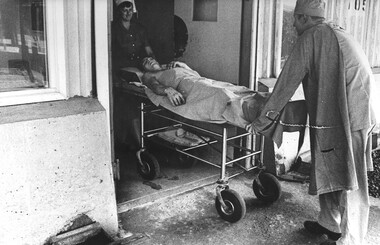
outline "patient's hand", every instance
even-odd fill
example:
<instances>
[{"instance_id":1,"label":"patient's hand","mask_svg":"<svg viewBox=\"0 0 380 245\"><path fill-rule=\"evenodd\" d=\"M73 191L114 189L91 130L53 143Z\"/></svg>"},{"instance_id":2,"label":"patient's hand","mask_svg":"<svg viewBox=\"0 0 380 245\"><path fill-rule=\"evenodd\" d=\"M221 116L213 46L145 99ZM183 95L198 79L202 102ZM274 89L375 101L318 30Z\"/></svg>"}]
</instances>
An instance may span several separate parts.
<instances>
[{"instance_id":1,"label":"patient's hand","mask_svg":"<svg viewBox=\"0 0 380 245\"><path fill-rule=\"evenodd\" d=\"M179 67L191 70L189 66L182 62L178 61L173 61L169 63L168 63L166 68L169 69L176 68L174 67Z\"/></svg>"},{"instance_id":2,"label":"patient's hand","mask_svg":"<svg viewBox=\"0 0 380 245\"><path fill-rule=\"evenodd\" d=\"M171 61L171 62L167 64L166 68L168 69L172 69L176 67L178 67L178 62L176 61Z\"/></svg>"},{"instance_id":3,"label":"patient's hand","mask_svg":"<svg viewBox=\"0 0 380 245\"><path fill-rule=\"evenodd\" d=\"M169 87L164 90L164 91L168 97L173 106L178 106L184 104L185 104L185 99L182 94L173 88L171 87Z\"/></svg>"}]
</instances>

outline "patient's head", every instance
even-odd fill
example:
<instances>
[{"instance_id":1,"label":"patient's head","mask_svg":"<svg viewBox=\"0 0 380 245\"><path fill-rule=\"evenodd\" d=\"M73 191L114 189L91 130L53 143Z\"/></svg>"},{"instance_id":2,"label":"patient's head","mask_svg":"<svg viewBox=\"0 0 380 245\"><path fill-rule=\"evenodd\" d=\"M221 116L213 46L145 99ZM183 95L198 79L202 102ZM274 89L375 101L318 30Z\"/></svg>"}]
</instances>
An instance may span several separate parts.
<instances>
[{"instance_id":1,"label":"patient's head","mask_svg":"<svg viewBox=\"0 0 380 245\"><path fill-rule=\"evenodd\" d=\"M150 57L145 57L142 61L142 66L144 70L145 71L150 72L159 71L163 70L161 66L154 58Z\"/></svg>"}]
</instances>

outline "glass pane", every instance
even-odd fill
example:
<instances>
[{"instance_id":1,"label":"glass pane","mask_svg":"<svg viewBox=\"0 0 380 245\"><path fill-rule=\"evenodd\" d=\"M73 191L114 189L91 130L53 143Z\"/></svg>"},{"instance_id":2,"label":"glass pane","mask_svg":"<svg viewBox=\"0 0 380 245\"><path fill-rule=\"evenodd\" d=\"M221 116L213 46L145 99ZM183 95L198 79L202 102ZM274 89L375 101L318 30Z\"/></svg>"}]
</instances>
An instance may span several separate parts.
<instances>
[{"instance_id":1,"label":"glass pane","mask_svg":"<svg viewBox=\"0 0 380 245\"><path fill-rule=\"evenodd\" d=\"M293 28L294 19L293 15L296 2L296 0L283 0L283 20L282 39L281 60L281 68L282 68L286 60L290 54L295 43L297 38L297 33L294 27Z\"/></svg>"},{"instance_id":2,"label":"glass pane","mask_svg":"<svg viewBox=\"0 0 380 245\"><path fill-rule=\"evenodd\" d=\"M45 0L0 0L0 92L26 90L24 89L48 88L47 67L46 42L45 23Z\"/></svg>"}]
</instances>

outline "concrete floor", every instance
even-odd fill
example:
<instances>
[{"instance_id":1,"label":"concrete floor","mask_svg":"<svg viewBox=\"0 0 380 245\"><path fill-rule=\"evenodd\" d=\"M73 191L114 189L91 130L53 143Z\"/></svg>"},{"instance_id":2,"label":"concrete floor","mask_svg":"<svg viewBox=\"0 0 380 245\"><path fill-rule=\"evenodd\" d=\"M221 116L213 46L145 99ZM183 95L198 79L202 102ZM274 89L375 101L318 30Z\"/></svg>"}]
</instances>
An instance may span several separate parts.
<instances>
[{"instance_id":1,"label":"concrete floor","mask_svg":"<svg viewBox=\"0 0 380 245\"><path fill-rule=\"evenodd\" d=\"M314 219L318 213L318 201L316 196L307 195L307 184L280 181L282 188L282 196L278 201L269 206L262 203L254 196L252 189L252 173L248 172L230 180L230 188L238 192L245 200L247 212L244 218L236 223L229 223L220 218L215 208L215 185L210 185L178 195L158 200L129 210L119 215L120 223L124 230L131 232L135 240L132 244L163 244L167 245L190 244L245 244L269 244L273 245L280 244L302 245L309 244L318 244L326 238L309 234L303 229L303 221ZM371 198L370 223L367 239L368 245L375 245L380 244L380 199Z\"/></svg>"},{"instance_id":2,"label":"concrete floor","mask_svg":"<svg viewBox=\"0 0 380 245\"><path fill-rule=\"evenodd\" d=\"M215 167L201 162L192 160L185 162L179 160L178 154L171 150L160 148L154 150L151 148L147 150L158 160L161 170L159 176L153 180L149 181L144 180L138 173L137 168L137 161L135 152L129 151L117 151L117 157L120 161L120 179L117 183L116 191L117 193L118 213L123 212L140 205L154 201L160 198L168 197L176 194L185 192L214 182L220 177L220 168ZM212 150L202 151L198 150L197 155L216 164L220 162L220 153ZM228 172L237 171L242 171L237 167L232 168L228 167Z\"/></svg>"},{"instance_id":3,"label":"concrete floor","mask_svg":"<svg viewBox=\"0 0 380 245\"><path fill-rule=\"evenodd\" d=\"M154 195L157 193L161 193L179 186L187 184L187 183L202 179L212 176L218 173L218 170L214 169L213 167L206 164L197 164L190 168L177 166L173 166L176 164L160 164L160 176L152 181L145 181L137 172L135 157L133 153L128 153L121 158L121 179L118 183L117 194L117 199L118 203L127 202L136 199L140 199L145 196ZM153 184L157 185L154 189L149 184Z\"/></svg>"}]
</instances>

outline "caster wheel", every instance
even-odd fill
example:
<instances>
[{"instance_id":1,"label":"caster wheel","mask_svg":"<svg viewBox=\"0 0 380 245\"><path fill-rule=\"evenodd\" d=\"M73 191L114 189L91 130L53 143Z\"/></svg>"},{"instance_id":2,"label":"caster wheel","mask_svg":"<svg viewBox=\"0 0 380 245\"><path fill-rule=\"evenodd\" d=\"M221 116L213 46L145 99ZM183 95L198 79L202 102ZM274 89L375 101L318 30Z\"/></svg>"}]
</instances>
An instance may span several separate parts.
<instances>
[{"instance_id":1,"label":"caster wheel","mask_svg":"<svg viewBox=\"0 0 380 245\"><path fill-rule=\"evenodd\" d=\"M218 198L219 197L216 197L215 202L216 209L221 218L229 222L234 223L238 221L244 217L246 212L246 207L245 203L243 199L236 191L229 189L225 190L224 189L221 193L222 198L227 207L223 208Z\"/></svg>"},{"instance_id":2,"label":"caster wheel","mask_svg":"<svg viewBox=\"0 0 380 245\"><path fill-rule=\"evenodd\" d=\"M258 178L254 179L252 186L254 194L255 194L258 199L264 202L268 203L272 203L276 201L280 198L281 194L281 186L279 182L275 176L269 173L264 172L259 174Z\"/></svg>"},{"instance_id":3,"label":"caster wheel","mask_svg":"<svg viewBox=\"0 0 380 245\"><path fill-rule=\"evenodd\" d=\"M140 153L141 163L137 160L137 170L141 177L147 180L152 180L157 177L158 177L160 173L160 169L159 164L156 158L151 154L145 151L144 151Z\"/></svg>"}]
</instances>

